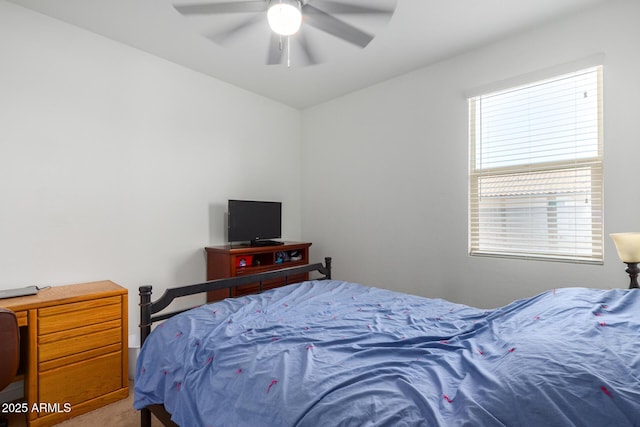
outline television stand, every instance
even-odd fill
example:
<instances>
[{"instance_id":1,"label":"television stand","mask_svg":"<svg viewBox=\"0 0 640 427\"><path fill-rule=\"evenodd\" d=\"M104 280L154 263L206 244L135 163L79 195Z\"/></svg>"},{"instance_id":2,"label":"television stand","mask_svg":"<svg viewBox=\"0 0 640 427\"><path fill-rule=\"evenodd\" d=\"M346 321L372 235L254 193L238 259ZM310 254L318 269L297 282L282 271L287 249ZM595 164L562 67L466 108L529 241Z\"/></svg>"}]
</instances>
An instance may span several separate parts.
<instances>
[{"instance_id":1,"label":"television stand","mask_svg":"<svg viewBox=\"0 0 640 427\"><path fill-rule=\"evenodd\" d=\"M284 242L271 240L255 240L250 242L249 246L252 247L256 247L275 246L284 245Z\"/></svg>"},{"instance_id":2,"label":"television stand","mask_svg":"<svg viewBox=\"0 0 640 427\"><path fill-rule=\"evenodd\" d=\"M253 247L247 246L222 246L206 247L207 268L206 275L207 280L211 280L265 272L288 267L300 266L309 264L309 252L310 242L285 242L277 245ZM225 299L230 296L234 297L259 292L258 282L232 288L231 296L227 289L208 292L207 297L208 302ZM279 287L285 285L284 278L268 279L263 284L263 290ZM290 276L288 283L295 283L310 279L308 273ZM283 259L280 254L288 255Z\"/></svg>"}]
</instances>

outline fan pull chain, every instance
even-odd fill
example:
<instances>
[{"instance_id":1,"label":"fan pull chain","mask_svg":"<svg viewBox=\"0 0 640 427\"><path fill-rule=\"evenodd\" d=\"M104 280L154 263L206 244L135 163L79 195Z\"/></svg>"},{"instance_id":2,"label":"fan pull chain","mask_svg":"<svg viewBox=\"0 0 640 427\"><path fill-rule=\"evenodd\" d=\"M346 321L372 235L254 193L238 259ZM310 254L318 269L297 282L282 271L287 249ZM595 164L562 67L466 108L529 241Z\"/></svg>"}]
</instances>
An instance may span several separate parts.
<instances>
[{"instance_id":1,"label":"fan pull chain","mask_svg":"<svg viewBox=\"0 0 640 427\"><path fill-rule=\"evenodd\" d=\"M291 67L290 56L290 36L286 36L286 42L287 62L287 67L289 68ZM283 38L281 35L279 38L279 49L281 52L284 48Z\"/></svg>"}]
</instances>

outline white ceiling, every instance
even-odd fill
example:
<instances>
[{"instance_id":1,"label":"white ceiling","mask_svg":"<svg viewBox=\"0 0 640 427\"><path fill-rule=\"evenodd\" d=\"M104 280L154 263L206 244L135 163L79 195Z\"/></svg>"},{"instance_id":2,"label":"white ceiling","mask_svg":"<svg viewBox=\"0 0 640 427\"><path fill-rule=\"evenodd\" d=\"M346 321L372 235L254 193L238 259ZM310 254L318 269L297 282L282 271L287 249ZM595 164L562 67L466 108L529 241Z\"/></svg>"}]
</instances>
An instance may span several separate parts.
<instances>
[{"instance_id":1,"label":"white ceiling","mask_svg":"<svg viewBox=\"0 0 640 427\"><path fill-rule=\"evenodd\" d=\"M610 0L397 0L395 13L389 21L346 15L341 19L377 35L365 49L360 49L309 26L301 29L323 59L322 63L311 66L297 65L301 52L291 49L291 65L266 65L269 31L265 18L246 31L220 45L205 37L228 28L246 17L237 14L202 17L184 17L173 8L173 4L207 1L199 0L9 0L15 3L131 46L297 108L305 108L399 75L507 36L521 32ZM394 4L395 0L343 0L348 3L361 5ZM323 0L311 0L312 4L321 8ZM216 2L235 0L210 0Z\"/></svg>"}]
</instances>

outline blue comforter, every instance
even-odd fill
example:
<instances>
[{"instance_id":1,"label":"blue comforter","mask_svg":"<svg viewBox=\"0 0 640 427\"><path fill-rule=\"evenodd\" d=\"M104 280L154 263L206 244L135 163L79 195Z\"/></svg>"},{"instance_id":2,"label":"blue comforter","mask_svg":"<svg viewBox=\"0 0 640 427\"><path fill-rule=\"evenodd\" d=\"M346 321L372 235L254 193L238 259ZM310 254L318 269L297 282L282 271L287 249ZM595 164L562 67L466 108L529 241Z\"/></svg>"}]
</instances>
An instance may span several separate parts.
<instances>
[{"instance_id":1,"label":"blue comforter","mask_svg":"<svg viewBox=\"0 0 640 427\"><path fill-rule=\"evenodd\" d=\"M275 289L262 294L221 301L178 315L157 327L144 344L137 363L134 407L138 409L153 403L163 403L177 424L184 426L455 426L640 426L640 291L561 288L493 310L482 310L437 299L430 299L339 281L313 281Z\"/></svg>"}]
</instances>

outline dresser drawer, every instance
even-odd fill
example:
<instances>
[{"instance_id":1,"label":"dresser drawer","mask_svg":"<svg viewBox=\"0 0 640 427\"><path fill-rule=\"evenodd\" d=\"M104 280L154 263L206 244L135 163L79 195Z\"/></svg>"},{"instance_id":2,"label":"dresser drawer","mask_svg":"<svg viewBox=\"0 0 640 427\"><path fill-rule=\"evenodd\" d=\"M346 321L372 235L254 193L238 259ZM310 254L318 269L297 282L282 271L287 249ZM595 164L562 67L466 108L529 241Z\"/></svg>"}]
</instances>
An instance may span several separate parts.
<instances>
[{"instance_id":1,"label":"dresser drawer","mask_svg":"<svg viewBox=\"0 0 640 427\"><path fill-rule=\"evenodd\" d=\"M235 290L234 296L241 296L260 292L259 283L252 283L250 284L236 287ZM285 285L285 280L281 278L272 279L263 281L263 286L262 290L264 291L275 288L280 287ZM292 275L288 278L287 284L292 284L302 282L308 280L308 274L304 274Z\"/></svg>"},{"instance_id":2,"label":"dresser drawer","mask_svg":"<svg viewBox=\"0 0 640 427\"><path fill-rule=\"evenodd\" d=\"M113 296L115 297L102 298L74 303L64 304L52 307L43 308L38 310L38 329L39 335L47 334L76 328L80 328L89 325L96 324L121 318L122 300L120 296Z\"/></svg>"},{"instance_id":3,"label":"dresser drawer","mask_svg":"<svg viewBox=\"0 0 640 427\"><path fill-rule=\"evenodd\" d=\"M77 355L81 358L79 354L85 352L114 344L121 344L122 338L121 319L116 319L104 323L96 324L74 329L70 329L63 331L40 336L38 340L38 361L43 362L68 356Z\"/></svg>"},{"instance_id":4,"label":"dresser drawer","mask_svg":"<svg viewBox=\"0 0 640 427\"><path fill-rule=\"evenodd\" d=\"M39 402L62 403L70 403L72 406L117 390L122 387L122 352L118 351L113 353L48 371L41 373L38 395ZM104 424L110 424L106 419Z\"/></svg>"}]
</instances>

